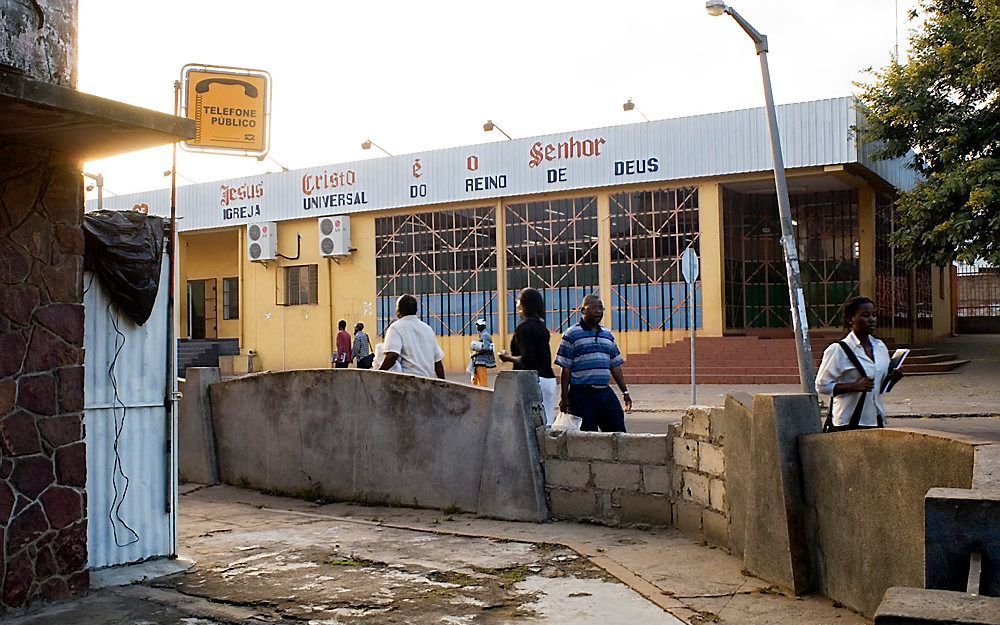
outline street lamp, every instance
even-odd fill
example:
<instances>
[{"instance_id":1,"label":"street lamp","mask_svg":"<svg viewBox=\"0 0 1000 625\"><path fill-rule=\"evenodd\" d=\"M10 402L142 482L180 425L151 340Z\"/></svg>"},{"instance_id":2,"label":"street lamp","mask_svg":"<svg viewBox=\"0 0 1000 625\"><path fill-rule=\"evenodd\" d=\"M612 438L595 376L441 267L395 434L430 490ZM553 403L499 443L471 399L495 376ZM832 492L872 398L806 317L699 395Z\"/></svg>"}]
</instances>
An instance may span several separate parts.
<instances>
[{"instance_id":1,"label":"street lamp","mask_svg":"<svg viewBox=\"0 0 1000 625\"><path fill-rule=\"evenodd\" d=\"M163 177L169 177L173 174L176 174L176 176L184 179L193 184L199 184L198 182L174 170L168 169L163 172Z\"/></svg>"},{"instance_id":2,"label":"street lamp","mask_svg":"<svg viewBox=\"0 0 1000 625\"><path fill-rule=\"evenodd\" d=\"M508 140L512 140L512 137L500 127L491 120L487 120L483 125L483 130L487 132L491 132L495 129L504 135Z\"/></svg>"},{"instance_id":3,"label":"street lamp","mask_svg":"<svg viewBox=\"0 0 1000 625\"><path fill-rule=\"evenodd\" d=\"M628 112L634 110L642 116L645 121L650 121L648 117L640 110L636 107L632 99L630 97L623 105L623 111Z\"/></svg>"},{"instance_id":4,"label":"street lamp","mask_svg":"<svg viewBox=\"0 0 1000 625\"><path fill-rule=\"evenodd\" d=\"M104 179L103 174L91 174L86 172L82 172L82 175L95 181L98 195L98 210L103 210L103 201ZM88 191L92 189L94 185L88 185L86 188Z\"/></svg>"},{"instance_id":5,"label":"street lamp","mask_svg":"<svg viewBox=\"0 0 1000 625\"><path fill-rule=\"evenodd\" d=\"M803 392L815 394L813 364L803 292L789 199L767 59L768 46L767 37L759 32L731 7L721 0L709 0L706 4L706 10L711 16L730 15L753 41L760 61L771 146L772 157L782 235L781 241L785 259L792 321L795 335L799 374Z\"/></svg>"},{"instance_id":6,"label":"street lamp","mask_svg":"<svg viewBox=\"0 0 1000 625\"><path fill-rule=\"evenodd\" d=\"M369 139L367 139L361 144L362 150L370 150L373 146L388 156L393 156L393 155L380 146Z\"/></svg>"}]
</instances>

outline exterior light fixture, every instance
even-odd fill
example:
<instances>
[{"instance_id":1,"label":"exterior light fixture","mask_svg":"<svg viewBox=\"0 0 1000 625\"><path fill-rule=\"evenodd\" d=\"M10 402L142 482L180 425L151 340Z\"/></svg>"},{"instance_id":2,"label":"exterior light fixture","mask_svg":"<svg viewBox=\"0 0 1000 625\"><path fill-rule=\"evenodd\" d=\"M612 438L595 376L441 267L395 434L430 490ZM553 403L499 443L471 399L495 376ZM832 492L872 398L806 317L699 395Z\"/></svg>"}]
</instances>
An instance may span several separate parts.
<instances>
[{"instance_id":1,"label":"exterior light fixture","mask_svg":"<svg viewBox=\"0 0 1000 625\"><path fill-rule=\"evenodd\" d=\"M483 125L483 131L490 132L496 130L503 134L508 140L512 140L512 137L500 127L491 120L487 120Z\"/></svg>"},{"instance_id":2,"label":"exterior light fixture","mask_svg":"<svg viewBox=\"0 0 1000 625\"><path fill-rule=\"evenodd\" d=\"M82 172L82 175L95 181L98 195L97 199L98 201L98 210L103 210L103 202L104 180L103 174L91 174L86 172ZM95 184L86 185L86 191L90 191L95 188Z\"/></svg>"},{"instance_id":3,"label":"exterior light fixture","mask_svg":"<svg viewBox=\"0 0 1000 625\"><path fill-rule=\"evenodd\" d=\"M768 46L767 37L758 31L734 9L719 0L708 0L705 8L711 16L730 15L753 41L760 63L765 99L765 107L771 143L772 160L782 234L781 243L786 264L791 314L795 338L800 381L804 393L815 394L812 352L808 334L808 325L796 243L790 206L789 195L780 143L780 139L767 58Z\"/></svg>"},{"instance_id":4,"label":"exterior light fixture","mask_svg":"<svg viewBox=\"0 0 1000 625\"><path fill-rule=\"evenodd\" d=\"M648 117L640 110L636 107L632 99L629 97L623 105L623 111L630 112L634 110L642 116L645 121L650 121Z\"/></svg>"},{"instance_id":5,"label":"exterior light fixture","mask_svg":"<svg viewBox=\"0 0 1000 625\"><path fill-rule=\"evenodd\" d=\"M364 150L368 150L374 147L381 151L388 156L393 156L393 155L377 144L370 139L366 139L366 140L362 142L361 147Z\"/></svg>"}]
</instances>

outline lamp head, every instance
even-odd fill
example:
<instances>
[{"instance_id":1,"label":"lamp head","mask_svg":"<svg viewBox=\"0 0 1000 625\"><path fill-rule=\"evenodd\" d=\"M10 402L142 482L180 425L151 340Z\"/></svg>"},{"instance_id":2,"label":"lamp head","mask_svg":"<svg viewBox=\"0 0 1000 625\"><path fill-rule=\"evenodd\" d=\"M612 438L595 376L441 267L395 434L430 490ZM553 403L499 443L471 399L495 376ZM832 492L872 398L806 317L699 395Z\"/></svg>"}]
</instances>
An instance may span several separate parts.
<instances>
[{"instance_id":1,"label":"lamp head","mask_svg":"<svg viewBox=\"0 0 1000 625\"><path fill-rule=\"evenodd\" d=\"M709 14L713 16L719 16L727 12L729 8L723 0L708 0L706 3L706 9Z\"/></svg>"},{"instance_id":2,"label":"lamp head","mask_svg":"<svg viewBox=\"0 0 1000 625\"><path fill-rule=\"evenodd\" d=\"M487 120L483 125L483 130L487 132L494 130L495 126L492 120Z\"/></svg>"},{"instance_id":3,"label":"lamp head","mask_svg":"<svg viewBox=\"0 0 1000 625\"><path fill-rule=\"evenodd\" d=\"M634 110L635 106L631 98L629 98L623 105L623 109L626 113L627 112Z\"/></svg>"},{"instance_id":4,"label":"lamp head","mask_svg":"<svg viewBox=\"0 0 1000 625\"><path fill-rule=\"evenodd\" d=\"M90 184L85 187L86 192L87 191L91 191L96 187L92 184Z\"/></svg>"},{"instance_id":5,"label":"lamp head","mask_svg":"<svg viewBox=\"0 0 1000 625\"><path fill-rule=\"evenodd\" d=\"M168 177L172 175L173 171L169 169L165 171L164 170L163 175L164 177Z\"/></svg>"},{"instance_id":6,"label":"lamp head","mask_svg":"<svg viewBox=\"0 0 1000 625\"><path fill-rule=\"evenodd\" d=\"M362 142L361 146L363 150L368 150L372 147L372 143L371 140L364 140L366 141Z\"/></svg>"}]
</instances>

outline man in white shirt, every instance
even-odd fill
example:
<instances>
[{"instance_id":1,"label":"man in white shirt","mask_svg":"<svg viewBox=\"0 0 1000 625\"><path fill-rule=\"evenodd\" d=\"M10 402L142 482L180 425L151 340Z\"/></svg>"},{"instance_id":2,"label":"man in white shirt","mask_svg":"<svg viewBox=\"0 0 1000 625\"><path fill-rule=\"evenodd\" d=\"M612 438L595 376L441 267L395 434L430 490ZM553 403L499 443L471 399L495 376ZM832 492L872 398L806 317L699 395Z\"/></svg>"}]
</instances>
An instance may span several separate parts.
<instances>
[{"instance_id":1,"label":"man in white shirt","mask_svg":"<svg viewBox=\"0 0 1000 625\"><path fill-rule=\"evenodd\" d=\"M406 294L397 298L396 313L397 319L391 324L386 332L384 344L384 357L379 370L390 370L398 361L403 373L445 379L445 374L442 361L444 353L438 344L433 329L417 317L418 303L412 295Z\"/></svg>"}]
</instances>

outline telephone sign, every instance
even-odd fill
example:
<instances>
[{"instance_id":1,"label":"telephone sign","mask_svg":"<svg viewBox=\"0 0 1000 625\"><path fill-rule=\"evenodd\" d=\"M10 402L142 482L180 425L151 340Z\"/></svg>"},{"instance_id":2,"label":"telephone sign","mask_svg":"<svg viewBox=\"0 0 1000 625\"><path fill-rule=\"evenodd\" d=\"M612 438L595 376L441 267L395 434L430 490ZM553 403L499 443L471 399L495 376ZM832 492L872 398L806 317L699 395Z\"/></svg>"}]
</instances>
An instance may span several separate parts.
<instances>
[{"instance_id":1,"label":"telephone sign","mask_svg":"<svg viewBox=\"0 0 1000 625\"><path fill-rule=\"evenodd\" d=\"M183 143L187 150L213 152L239 152L249 156L258 156L267 154L269 139L270 105L270 76L266 71L259 70L188 65L183 68L183 107L182 114L196 122L196 137Z\"/></svg>"}]
</instances>

